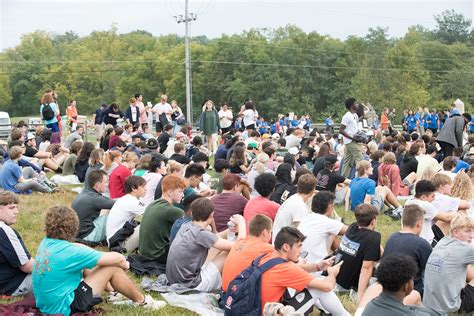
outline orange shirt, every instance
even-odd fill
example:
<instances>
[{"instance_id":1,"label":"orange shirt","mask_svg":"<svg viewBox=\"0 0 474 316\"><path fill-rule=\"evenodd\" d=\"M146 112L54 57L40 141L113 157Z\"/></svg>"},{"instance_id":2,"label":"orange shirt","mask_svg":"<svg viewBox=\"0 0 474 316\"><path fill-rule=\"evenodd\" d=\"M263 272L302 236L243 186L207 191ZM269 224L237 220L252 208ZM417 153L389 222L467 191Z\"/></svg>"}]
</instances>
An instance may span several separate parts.
<instances>
[{"instance_id":1,"label":"orange shirt","mask_svg":"<svg viewBox=\"0 0 474 316\"><path fill-rule=\"evenodd\" d=\"M381 118L381 126L382 130L386 130L388 128L389 124L389 120L386 114L384 113L382 113Z\"/></svg>"},{"instance_id":2,"label":"orange shirt","mask_svg":"<svg viewBox=\"0 0 474 316\"><path fill-rule=\"evenodd\" d=\"M279 264L262 274L262 312L267 302L280 302L283 295L287 287L294 289L298 292L303 290L315 277L296 265L292 262L288 262ZM273 253L272 255L264 257L259 264L260 265L273 258L278 257L277 253Z\"/></svg>"},{"instance_id":3,"label":"orange shirt","mask_svg":"<svg viewBox=\"0 0 474 316\"><path fill-rule=\"evenodd\" d=\"M222 288L226 291L229 284L234 278L246 268L251 265L252 261L260 255L264 253L271 253L274 251L274 247L270 244L263 241L254 236L250 236L246 239L238 239L227 256L222 275Z\"/></svg>"},{"instance_id":4,"label":"orange shirt","mask_svg":"<svg viewBox=\"0 0 474 316\"><path fill-rule=\"evenodd\" d=\"M76 122L78 117L77 108L72 106L68 106L66 110L67 110L67 117L70 122Z\"/></svg>"}]
</instances>

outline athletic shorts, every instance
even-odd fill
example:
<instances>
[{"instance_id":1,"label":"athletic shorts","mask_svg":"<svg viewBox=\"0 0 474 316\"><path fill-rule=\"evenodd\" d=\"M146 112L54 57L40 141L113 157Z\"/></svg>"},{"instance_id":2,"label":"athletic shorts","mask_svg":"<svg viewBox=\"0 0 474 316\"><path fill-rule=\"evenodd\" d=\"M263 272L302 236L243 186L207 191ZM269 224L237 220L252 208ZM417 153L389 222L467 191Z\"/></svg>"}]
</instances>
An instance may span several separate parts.
<instances>
[{"instance_id":1,"label":"athletic shorts","mask_svg":"<svg viewBox=\"0 0 474 316\"><path fill-rule=\"evenodd\" d=\"M93 292L91 287L82 280L79 285L74 291L74 301L70 304L71 314L78 313L87 312L91 310L94 306L101 303L102 301L101 297L94 297Z\"/></svg>"},{"instance_id":2,"label":"athletic shorts","mask_svg":"<svg viewBox=\"0 0 474 316\"><path fill-rule=\"evenodd\" d=\"M384 201L382 196L377 194L372 197L370 204L376 207L379 211L380 212L382 212L384 207Z\"/></svg>"},{"instance_id":3,"label":"athletic shorts","mask_svg":"<svg viewBox=\"0 0 474 316\"><path fill-rule=\"evenodd\" d=\"M255 124L251 124L247 126L245 126L245 129L253 130L257 129L255 128Z\"/></svg>"},{"instance_id":4,"label":"athletic shorts","mask_svg":"<svg viewBox=\"0 0 474 316\"><path fill-rule=\"evenodd\" d=\"M200 274L201 278L201 282L195 289L202 292L207 292L207 293L216 291L221 289L222 283L222 279L221 274L213 262L207 262L202 268Z\"/></svg>"},{"instance_id":5,"label":"athletic shorts","mask_svg":"<svg viewBox=\"0 0 474 316\"><path fill-rule=\"evenodd\" d=\"M469 314L473 312L474 312L474 287L469 284L467 284L465 288L461 290L461 304L459 312L461 312Z\"/></svg>"}]
</instances>

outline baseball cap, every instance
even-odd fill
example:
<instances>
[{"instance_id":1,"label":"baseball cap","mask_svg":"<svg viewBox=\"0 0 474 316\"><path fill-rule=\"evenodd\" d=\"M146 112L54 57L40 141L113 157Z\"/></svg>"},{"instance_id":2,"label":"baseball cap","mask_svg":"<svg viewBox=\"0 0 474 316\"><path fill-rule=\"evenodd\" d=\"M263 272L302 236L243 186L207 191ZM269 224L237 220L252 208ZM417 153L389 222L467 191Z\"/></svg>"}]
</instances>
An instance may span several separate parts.
<instances>
[{"instance_id":1,"label":"baseball cap","mask_svg":"<svg viewBox=\"0 0 474 316\"><path fill-rule=\"evenodd\" d=\"M28 133L27 136L26 141L28 141L32 139L35 139L35 135L32 133Z\"/></svg>"},{"instance_id":2,"label":"baseball cap","mask_svg":"<svg viewBox=\"0 0 474 316\"><path fill-rule=\"evenodd\" d=\"M157 149L158 147L158 141L154 138L149 138L146 143L146 147L149 149Z\"/></svg>"},{"instance_id":3,"label":"baseball cap","mask_svg":"<svg viewBox=\"0 0 474 316\"><path fill-rule=\"evenodd\" d=\"M334 155L329 155L325 157L325 163L328 164L333 164L337 162L337 157Z\"/></svg>"},{"instance_id":4,"label":"baseball cap","mask_svg":"<svg viewBox=\"0 0 474 316\"><path fill-rule=\"evenodd\" d=\"M274 133L273 135L272 133L272 138L275 139L280 139L280 135L278 133Z\"/></svg>"}]
</instances>

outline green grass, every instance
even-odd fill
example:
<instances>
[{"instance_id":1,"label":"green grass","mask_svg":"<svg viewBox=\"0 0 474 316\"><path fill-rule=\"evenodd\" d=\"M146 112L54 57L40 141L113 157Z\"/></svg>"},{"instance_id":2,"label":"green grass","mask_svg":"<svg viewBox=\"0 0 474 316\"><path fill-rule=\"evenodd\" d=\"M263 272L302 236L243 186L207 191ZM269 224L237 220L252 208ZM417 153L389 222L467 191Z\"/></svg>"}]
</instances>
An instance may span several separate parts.
<instances>
[{"instance_id":1,"label":"green grass","mask_svg":"<svg viewBox=\"0 0 474 316\"><path fill-rule=\"evenodd\" d=\"M36 193L32 195L20 197L20 214L17 223L13 226L22 236L27 247L34 257L37 248L44 236L44 216L47 209L53 206L62 205L70 206L76 194L65 188L64 193L56 193L52 195L44 195ZM118 306L103 303L99 306L109 315L194 315L193 313L185 309L168 306L160 311L149 311L132 307ZM399 230L400 226L399 222L396 222L384 215L380 215L378 219L377 229L382 235L382 242L385 243L391 233ZM347 296L340 296L342 302L346 309L352 313L355 312L356 304ZM352 212L345 212L339 206L336 210L340 216L344 218L345 223L351 223L355 220ZM129 273L129 274L139 287L140 279ZM161 299L161 296L154 291L150 294L157 299Z\"/></svg>"}]
</instances>

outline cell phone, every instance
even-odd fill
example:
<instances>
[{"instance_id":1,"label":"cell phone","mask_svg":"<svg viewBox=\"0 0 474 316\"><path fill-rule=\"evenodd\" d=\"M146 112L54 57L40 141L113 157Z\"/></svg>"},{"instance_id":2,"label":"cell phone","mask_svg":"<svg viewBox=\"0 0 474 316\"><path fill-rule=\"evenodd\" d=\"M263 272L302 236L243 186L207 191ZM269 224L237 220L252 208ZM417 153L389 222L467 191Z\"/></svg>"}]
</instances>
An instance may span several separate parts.
<instances>
[{"instance_id":1,"label":"cell phone","mask_svg":"<svg viewBox=\"0 0 474 316\"><path fill-rule=\"evenodd\" d=\"M308 253L307 251L303 251L300 253L300 257L304 259L307 257Z\"/></svg>"},{"instance_id":2,"label":"cell phone","mask_svg":"<svg viewBox=\"0 0 474 316\"><path fill-rule=\"evenodd\" d=\"M335 265L339 263L343 258L343 254L339 253L337 253L335 257L334 264Z\"/></svg>"}]
</instances>

